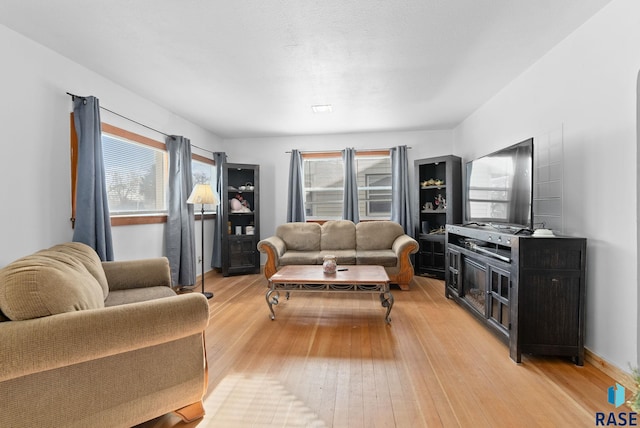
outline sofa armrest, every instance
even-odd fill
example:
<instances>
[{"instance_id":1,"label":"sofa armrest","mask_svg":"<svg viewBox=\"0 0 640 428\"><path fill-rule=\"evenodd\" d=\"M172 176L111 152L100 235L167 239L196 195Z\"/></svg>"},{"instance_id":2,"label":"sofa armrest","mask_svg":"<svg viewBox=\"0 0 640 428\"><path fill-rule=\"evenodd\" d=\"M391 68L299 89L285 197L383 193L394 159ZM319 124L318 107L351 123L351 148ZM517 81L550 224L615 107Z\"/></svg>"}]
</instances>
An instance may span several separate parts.
<instances>
[{"instance_id":1,"label":"sofa armrest","mask_svg":"<svg viewBox=\"0 0 640 428\"><path fill-rule=\"evenodd\" d=\"M265 246L269 247L273 250L276 257L282 256L286 251L286 245L284 241L280 237L276 236L272 236L270 237L259 241L258 246L258 250L262 252L267 252Z\"/></svg>"},{"instance_id":2,"label":"sofa armrest","mask_svg":"<svg viewBox=\"0 0 640 428\"><path fill-rule=\"evenodd\" d=\"M118 261L102 262L102 266L104 270L110 290L121 290L157 286L166 286L171 287L171 277L169 263L167 257L160 257L146 259L126 261Z\"/></svg>"},{"instance_id":3,"label":"sofa armrest","mask_svg":"<svg viewBox=\"0 0 640 428\"><path fill-rule=\"evenodd\" d=\"M0 382L14 378L71 365L164 343L201 333L205 330L209 320L209 306L206 297L198 293L192 293L148 301L104 308L70 312L23 321L8 321L0 324L0 342L4 351L0 354Z\"/></svg>"},{"instance_id":4,"label":"sofa armrest","mask_svg":"<svg viewBox=\"0 0 640 428\"><path fill-rule=\"evenodd\" d=\"M279 259L286 251L286 244L279 236L272 236L263 240L259 241L257 247L259 251L267 254L267 259L264 272L267 279L268 279L274 274L275 274L279 265Z\"/></svg>"},{"instance_id":5,"label":"sofa armrest","mask_svg":"<svg viewBox=\"0 0 640 428\"><path fill-rule=\"evenodd\" d=\"M406 234L398 236L391 247L396 254L398 259L397 272L391 280L399 285L402 290L409 290L409 284L413 278L414 274L414 269L411 261L410 254L416 253L419 249L419 245L417 241Z\"/></svg>"},{"instance_id":6,"label":"sofa armrest","mask_svg":"<svg viewBox=\"0 0 640 428\"><path fill-rule=\"evenodd\" d=\"M406 252L407 256L417 252L419 247L417 241L409 236L405 234L400 236L396 238L392 245L392 249L399 257Z\"/></svg>"}]
</instances>

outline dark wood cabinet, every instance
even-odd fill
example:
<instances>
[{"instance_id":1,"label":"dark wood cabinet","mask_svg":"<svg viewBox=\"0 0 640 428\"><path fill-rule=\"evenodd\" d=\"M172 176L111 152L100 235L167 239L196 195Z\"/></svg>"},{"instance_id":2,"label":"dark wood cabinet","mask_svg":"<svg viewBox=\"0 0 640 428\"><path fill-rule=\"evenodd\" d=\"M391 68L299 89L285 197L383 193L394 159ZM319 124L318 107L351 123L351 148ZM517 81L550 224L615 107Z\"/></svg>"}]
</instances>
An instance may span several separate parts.
<instances>
[{"instance_id":1,"label":"dark wood cabinet","mask_svg":"<svg viewBox=\"0 0 640 428\"><path fill-rule=\"evenodd\" d=\"M221 204L223 217L222 244L222 273L224 277L235 274L241 274L260 273L260 258L257 249L260 233L259 169L259 165L227 163L223 166L222 175L222 188L225 193L222 197L224 202ZM234 198L238 201L232 204Z\"/></svg>"},{"instance_id":2,"label":"dark wood cabinet","mask_svg":"<svg viewBox=\"0 0 640 428\"><path fill-rule=\"evenodd\" d=\"M584 365L584 312L586 257L586 239L570 237L539 237L515 235L494 230L489 227L469 227L448 225L446 235L446 262L445 295L454 299L489 327L509 346L511 359L519 363L523 353L572 357L577 365Z\"/></svg>"},{"instance_id":3,"label":"dark wood cabinet","mask_svg":"<svg viewBox=\"0 0 640 428\"><path fill-rule=\"evenodd\" d=\"M460 223L462 214L461 201L461 158L454 156L443 156L414 161L415 182L417 194L414 200L417 201L414 218L418 219L415 230L415 235L420 245L419 250L415 257L415 274L445 278L445 225L450 224Z\"/></svg>"}]
</instances>

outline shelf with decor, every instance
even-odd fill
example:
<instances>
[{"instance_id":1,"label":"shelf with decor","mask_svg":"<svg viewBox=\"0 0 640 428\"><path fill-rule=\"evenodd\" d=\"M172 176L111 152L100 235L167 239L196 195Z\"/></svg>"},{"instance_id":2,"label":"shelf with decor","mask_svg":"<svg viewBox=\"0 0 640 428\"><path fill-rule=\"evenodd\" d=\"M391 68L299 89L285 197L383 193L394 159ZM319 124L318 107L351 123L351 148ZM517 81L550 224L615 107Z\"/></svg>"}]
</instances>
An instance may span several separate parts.
<instances>
[{"instance_id":1,"label":"shelf with decor","mask_svg":"<svg viewBox=\"0 0 640 428\"><path fill-rule=\"evenodd\" d=\"M414 160L414 168L416 187L416 199L415 216L417 220L415 234L420 246L419 250L415 257L415 274L444 278L445 272L445 228L446 224L460 223L462 218L461 196L462 192L461 181L461 158L450 155L439 157Z\"/></svg>"},{"instance_id":2,"label":"shelf with decor","mask_svg":"<svg viewBox=\"0 0 640 428\"><path fill-rule=\"evenodd\" d=\"M260 259L256 244L259 240L260 221L259 178L259 165L247 164L225 163L222 169L222 189L226 189L226 195L227 203L221 204L223 213L223 220L222 241L222 276L227 276L235 274L241 274L260 273Z\"/></svg>"}]
</instances>

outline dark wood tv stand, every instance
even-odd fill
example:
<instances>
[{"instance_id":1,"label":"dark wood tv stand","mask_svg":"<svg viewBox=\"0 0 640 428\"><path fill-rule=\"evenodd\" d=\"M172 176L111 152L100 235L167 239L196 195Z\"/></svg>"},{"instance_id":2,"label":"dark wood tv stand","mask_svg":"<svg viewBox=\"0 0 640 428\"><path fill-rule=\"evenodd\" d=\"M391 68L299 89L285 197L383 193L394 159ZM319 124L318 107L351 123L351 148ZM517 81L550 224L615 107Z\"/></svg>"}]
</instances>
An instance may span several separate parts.
<instances>
[{"instance_id":1,"label":"dark wood tv stand","mask_svg":"<svg viewBox=\"0 0 640 428\"><path fill-rule=\"evenodd\" d=\"M584 365L584 318L586 251L586 239L570 237L534 237L527 234L515 234L488 226L470 226L446 225L446 254L445 295L455 300L500 337L509 346L511 358L520 364L522 353L547 355L570 356L577 365Z\"/></svg>"}]
</instances>

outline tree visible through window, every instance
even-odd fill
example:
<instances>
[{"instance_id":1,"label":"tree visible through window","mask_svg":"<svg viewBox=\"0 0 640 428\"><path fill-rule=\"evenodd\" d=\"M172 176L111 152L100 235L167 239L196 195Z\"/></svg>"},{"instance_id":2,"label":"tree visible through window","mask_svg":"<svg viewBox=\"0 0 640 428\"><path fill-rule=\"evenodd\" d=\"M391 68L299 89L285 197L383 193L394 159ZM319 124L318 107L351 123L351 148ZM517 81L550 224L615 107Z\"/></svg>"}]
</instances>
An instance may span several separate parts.
<instances>
[{"instance_id":1,"label":"tree visible through window","mask_svg":"<svg viewBox=\"0 0 640 428\"><path fill-rule=\"evenodd\" d=\"M165 191L167 180L167 155L166 151L140 144L115 136L103 133L102 138L106 182L110 213L114 215L160 213L166 213L167 208Z\"/></svg>"},{"instance_id":2,"label":"tree visible through window","mask_svg":"<svg viewBox=\"0 0 640 428\"><path fill-rule=\"evenodd\" d=\"M192 171L193 185L200 184L209 184L215 195L216 189L216 182L215 165L213 160L194 154L192 157ZM205 213L212 213L216 212L217 205L211 204L204 204Z\"/></svg>"}]
</instances>

